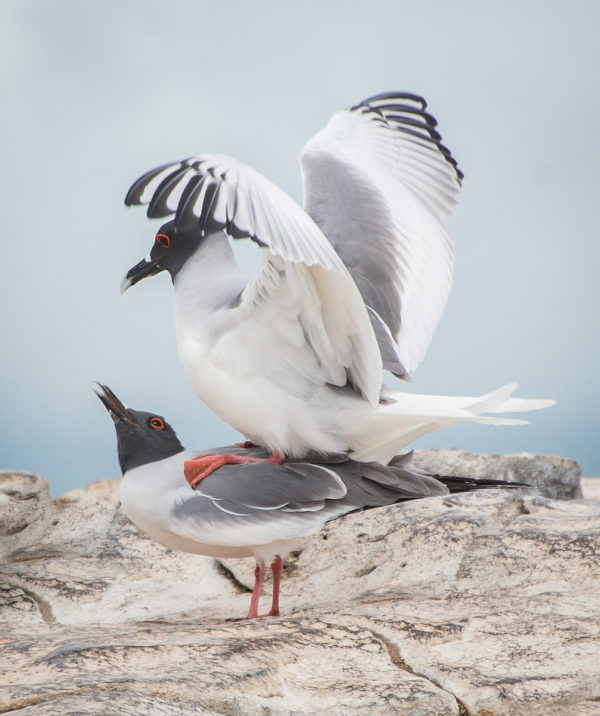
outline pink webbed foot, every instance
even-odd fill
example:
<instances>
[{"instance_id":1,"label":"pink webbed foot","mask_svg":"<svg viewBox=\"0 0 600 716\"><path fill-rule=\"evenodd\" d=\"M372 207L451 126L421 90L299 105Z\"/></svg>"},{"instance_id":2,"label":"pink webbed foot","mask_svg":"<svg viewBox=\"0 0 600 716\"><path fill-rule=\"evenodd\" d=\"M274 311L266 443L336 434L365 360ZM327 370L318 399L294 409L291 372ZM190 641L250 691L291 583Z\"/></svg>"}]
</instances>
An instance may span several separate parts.
<instances>
[{"instance_id":1,"label":"pink webbed foot","mask_svg":"<svg viewBox=\"0 0 600 716\"><path fill-rule=\"evenodd\" d=\"M220 467L229 464L245 464L261 462L272 462L278 464L282 464L282 457L276 450L270 458L259 458L247 456L242 456L230 454L216 454L200 456L191 460L185 461L184 466L184 474L186 479L192 488L195 488L198 483Z\"/></svg>"}]
</instances>

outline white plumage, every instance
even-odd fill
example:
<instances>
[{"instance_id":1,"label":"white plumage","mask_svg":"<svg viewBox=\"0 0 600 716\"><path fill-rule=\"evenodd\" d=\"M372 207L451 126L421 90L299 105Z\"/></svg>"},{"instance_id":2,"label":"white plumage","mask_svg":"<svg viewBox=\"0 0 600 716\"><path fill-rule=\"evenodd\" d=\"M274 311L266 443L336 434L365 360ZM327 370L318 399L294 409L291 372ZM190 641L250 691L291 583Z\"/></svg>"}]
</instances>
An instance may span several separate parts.
<instances>
[{"instance_id":1,"label":"white plumage","mask_svg":"<svg viewBox=\"0 0 600 716\"><path fill-rule=\"evenodd\" d=\"M524 422L482 415L542 408L553 402L509 399L514 384L478 399L381 392L383 368L405 378L422 360L447 301L453 271L453 243L441 224L456 202L462 175L440 137L422 99L408 93L376 96L336 115L303 149L301 160L305 197L304 211L284 192L252 169L222 155L202 155L156 168L136 181L126 197L126 204L148 204L148 217L176 216L159 230L170 246L155 245L140 277L166 268L174 278L177 346L184 371L197 394L211 409L250 440L286 456L301 456L310 450L328 453L345 451L360 460L387 461L413 439L463 420L505 425ZM234 238L251 237L264 251L260 271L249 282L238 268L224 231ZM195 248L180 267L172 257L192 240ZM125 287L138 280L131 269Z\"/></svg>"},{"instance_id":2,"label":"white plumage","mask_svg":"<svg viewBox=\"0 0 600 716\"><path fill-rule=\"evenodd\" d=\"M408 373L412 372L422 360L446 304L452 281L453 263L453 241L440 224L440 220L449 216L457 200L462 176L445 148L440 149L434 121L420 98L406 96L397 98L385 96L367 101L353 110L336 113L325 127L307 143L300 157L305 193L305 209L322 229L347 265L356 266L355 276L367 303L378 311L389 327L397 344L397 354ZM373 279L386 266L393 274L383 287ZM364 267L371 261L377 264L365 272Z\"/></svg>"}]
</instances>

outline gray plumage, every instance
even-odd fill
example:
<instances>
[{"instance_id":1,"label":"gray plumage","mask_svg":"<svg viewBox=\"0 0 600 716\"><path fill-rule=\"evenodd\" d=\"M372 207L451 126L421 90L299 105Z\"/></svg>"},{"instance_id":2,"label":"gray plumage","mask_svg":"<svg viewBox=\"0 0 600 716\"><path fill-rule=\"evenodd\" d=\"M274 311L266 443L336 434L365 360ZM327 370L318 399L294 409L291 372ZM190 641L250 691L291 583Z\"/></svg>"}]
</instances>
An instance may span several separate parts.
<instances>
[{"instance_id":1,"label":"gray plumage","mask_svg":"<svg viewBox=\"0 0 600 716\"><path fill-rule=\"evenodd\" d=\"M138 527L167 546L188 552L219 557L239 557L252 556L256 559L255 584L247 618L258 617L258 605L267 563L271 562L274 582L271 616L279 615L279 589L283 555L300 544L302 539L318 531L325 522L351 512L406 500L458 491L468 482L471 490L477 483L454 476L447 487L444 480L410 467L410 455L397 456L388 467L377 463L359 463L339 454L329 456L309 455L302 461L289 461L279 465L269 461L223 466L198 482L194 491L186 481L184 465L200 455L230 454L265 459L269 453L258 447L228 446L201 452L184 450L173 429L163 417L152 413L127 408L109 388L97 383L97 394L113 419L116 430L119 458L124 474L121 490L121 503L125 512Z\"/></svg>"},{"instance_id":2,"label":"gray plumage","mask_svg":"<svg viewBox=\"0 0 600 716\"><path fill-rule=\"evenodd\" d=\"M173 429L163 416L125 407L110 389L98 383L98 395L114 420L118 441L119 458L124 471L122 501L125 511L136 524L171 546L198 553L237 556L255 556L266 561L274 556L285 543L317 532L325 522L353 511L387 505L406 500L448 494L450 484L452 491L477 488L477 481L456 477L433 476L410 466L410 454L398 456L388 465L357 462L343 455L321 456L309 453L304 461L288 461L280 465L270 462L223 466L199 482L195 490L191 489L184 476L184 463L201 455L228 454L267 459L269 453L261 447L241 447L234 445L201 451L184 450Z\"/></svg>"}]
</instances>

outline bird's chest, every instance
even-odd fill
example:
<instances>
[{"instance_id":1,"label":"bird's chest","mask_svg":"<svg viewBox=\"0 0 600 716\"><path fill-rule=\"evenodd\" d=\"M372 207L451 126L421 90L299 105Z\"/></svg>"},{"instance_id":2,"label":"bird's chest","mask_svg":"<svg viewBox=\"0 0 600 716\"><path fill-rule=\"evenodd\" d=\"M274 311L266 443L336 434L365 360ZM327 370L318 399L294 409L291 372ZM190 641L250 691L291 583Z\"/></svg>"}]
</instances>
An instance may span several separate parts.
<instances>
[{"instance_id":1,"label":"bird's chest","mask_svg":"<svg viewBox=\"0 0 600 716\"><path fill-rule=\"evenodd\" d=\"M133 469L127 473L122 482L120 490L120 498L122 509L132 522L141 529L163 543L167 543L168 527L168 502L165 498L169 487L168 482L163 479L157 479L157 473L153 472L152 463Z\"/></svg>"},{"instance_id":2,"label":"bird's chest","mask_svg":"<svg viewBox=\"0 0 600 716\"><path fill-rule=\"evenodd\" d=\"M243 316L217 326L208 322L187 321L184 316L177 321L176 330L179 357L186 376L201 399L211 405L221 402L246 403L252 397L262 397L262 401L281 398L283 393L306 398L305 393L309 384L320 382L320 368L313 350L308 344L296 317L271 316L268 311L263 312L256 311L251 320L244 320Z\"/></svg>"},{"instance_id":3,"label":"bird's chest","mask_svg":"<svg viewBox=\"0 0 600 716\"><path fill-rule=\"evenodd\" d=\"M304 358L300 355L289 358L289 364L277 354L278 345L277 337L266 332L262 335L255 329L253 334L240 335L240 331L233 331L210 344L192 330L178 330L178 344L181 363L187 378L200 399L223 420L254 442L282 452L289 442L296 443L296 433L303 433L308 425L315 431L320 412L316 410L315 401L321 403L323 410L327 410L326 400L320 394L324 389L323 385L312 381L316 371L310 365L302 375L295 372Z\"/></svg>"},{"instance_id":4,"label":"bird's chest","mask_svg":"<svg viewBox=\"0 0 600 716\"><path fill-rule=\"evenodd\" d=\"M259 423L263 423L267 414L275 417L287 403L289 399L284 385L269 379L266 368L260 365L252 366L252 356L238 350L237 352L222 345L207 346L184 335L180 343L180 359L185 374L199 398L222 419L244 434L249 436L249 431Z\"/></svg>"},{"instance_id":5,"label":"bird's chest","mask_svg":"<svg viewBox=\"0 0 600 716\"><path fill-rule=\"evenodd\" d=\"M224 421L256 443L287 454L300 454L308 446L325 451L335 451L341 446L324 440L328 432L337 432L332 425L331 396L320 364L293 310L283 312L279 303L276 310L269 306L255 308L250 321L233 311L223 318L213 315L202 325L196 321L188 321L181 314L175 324L179 355L183 370L198 397Z\"/></svg>"},{"instance_id":6,"label":"bird's chest","mask_svg":"<svg viewBox=\"0 0 600 716\"><path fill-rule=\"evenodd\" d=\"M203 331L187 324L180 324L177 328L177 342L180 361L185 374L197 395L210 407L215 410L220 403L236 402L236 391L239 398L239 390L249 376L246 356L240 347L236 355L233 334L224 336Z\"/></svg>"}]
</instances>

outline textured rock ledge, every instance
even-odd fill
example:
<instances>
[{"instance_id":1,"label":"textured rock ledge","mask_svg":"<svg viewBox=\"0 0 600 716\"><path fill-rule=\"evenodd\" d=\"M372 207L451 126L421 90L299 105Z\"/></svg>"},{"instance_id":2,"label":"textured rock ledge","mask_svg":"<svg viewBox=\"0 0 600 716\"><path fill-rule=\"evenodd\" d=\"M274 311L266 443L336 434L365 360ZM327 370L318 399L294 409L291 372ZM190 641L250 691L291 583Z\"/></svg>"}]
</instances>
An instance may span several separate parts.
<instances>
[{"instance_id":1,"label":"textured rock ledge","mask_svg":"<svg viewBox=\"0 0 600 716\"><path fill-rule=\"evenodd\" d=\"M281 618L229 624L223 620L247 611L250 560L223 562L174 552L142 536L118 510L118 479L94 484L51 502L45 481L33 474L0 474L0 541L4 554L0 570L0 713L39 714L313 714L508 715L598 714L600 710L600 500L557 501L533 491L490 491L423 500L350 515L330 524L288 560L284 574ZM424 451L414 459L432 471L477 474L523 480L544 479L555 496L580 495L577 464L560 458L472 456L450 451Z\"/></svg>"}]
</instances>

